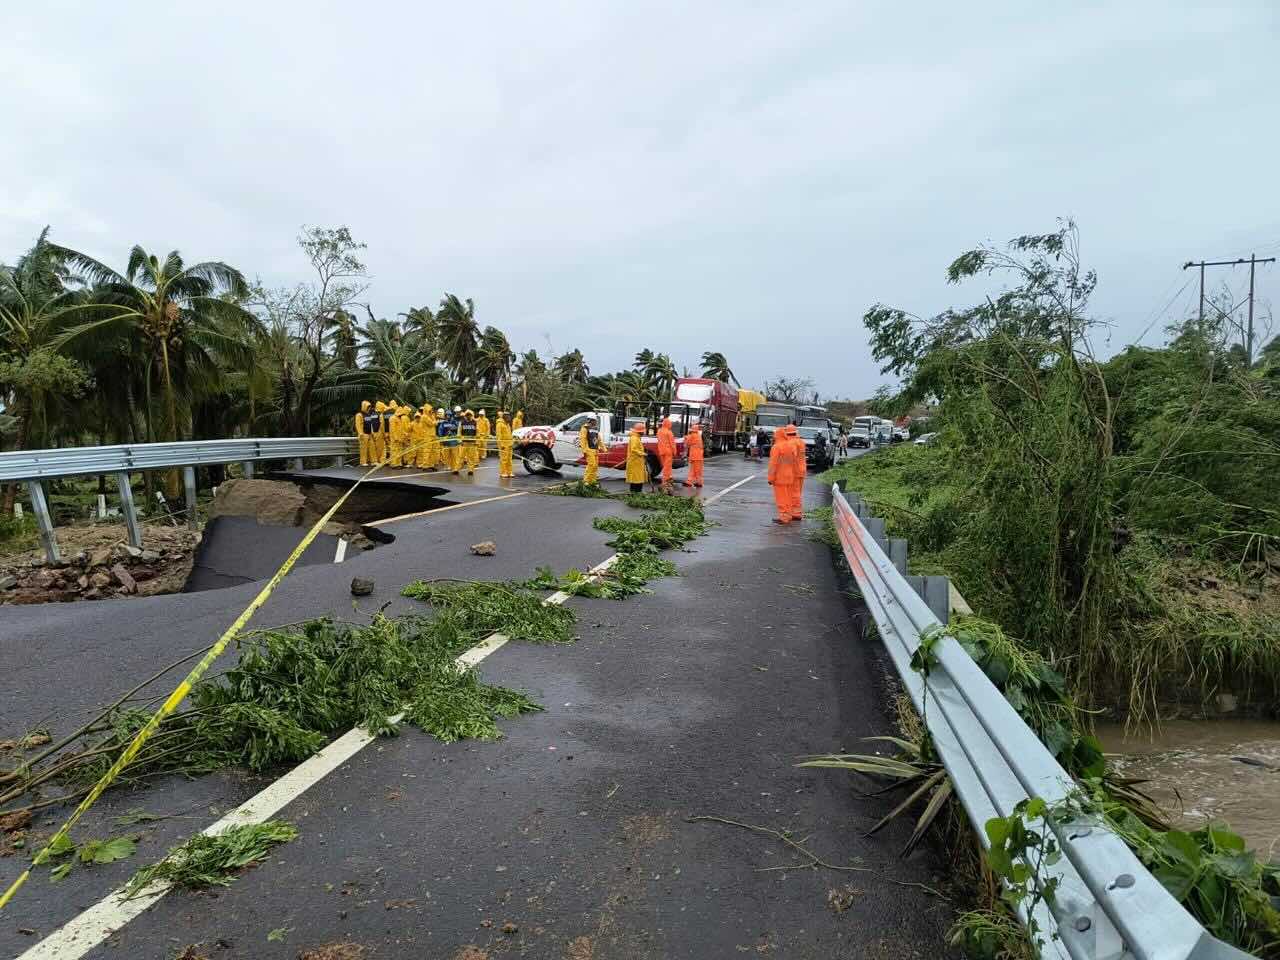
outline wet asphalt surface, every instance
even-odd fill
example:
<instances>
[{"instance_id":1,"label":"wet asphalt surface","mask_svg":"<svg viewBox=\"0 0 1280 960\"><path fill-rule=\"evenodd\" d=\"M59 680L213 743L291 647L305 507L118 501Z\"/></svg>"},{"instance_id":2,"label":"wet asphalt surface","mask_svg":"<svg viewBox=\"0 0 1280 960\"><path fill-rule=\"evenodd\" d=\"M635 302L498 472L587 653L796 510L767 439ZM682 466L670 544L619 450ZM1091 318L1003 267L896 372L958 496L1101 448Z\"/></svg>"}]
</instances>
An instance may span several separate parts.
<instances>
[{"instance_id":1,"label":"wet asphalt surface","mask_svg":"<svg viewBox=\"0 0 1280 960\"><path fill-rule=\"evenodd\" d=\"M760 475L708 507L719 526L675 558L683 576L652 583L653 593L618 602L573 598L579 641L556 649L511 643L480 664L484 679L526 691L546 707L545 712L500 722L506 737L495 743L441 744L412 728L366 749L282 811L302 834L224 891L171 894L91 953L90 957L174 958L189 944L207 958L297 958L302 951L341 941L362 945L368 958L538 958L931 957L942 955L950 905L916 884L941 886L929 853L897 859L909 825L897 822L872 839L862 835L893 803L860 797L841 772L795 769L794 758L807 753L864 749L859 738L887 732L885 665L877 641L865 641L827 549L794 527L774 527L768 485ZM530 495L491 500L546 482L521 475L502 488L482 470L472 483L443 495L466 506L388 524L395 542L335 564L297 568L257 616L255 625L284 623L324 613L351 616L350 576L372 576L378 589L358 604L360 611L419 609L397 591L414 577L502 578L527 576L539 565L586 568L612 555L590 517L629 511L616 502ZM259 588L249 583L200 593L124 601L7 608L0 623L0 657L17 668L0 673L0 737L36 724L67 730L74 717L48 721L51 697L67 712L100 704L218 634ZM59 885L37 875L0 917L0 956L15 955L271 780L230 771L194 781L175 780L107 795L88 815L76 836L139 835L138 855L119 864L77 869ZM718 817L792 833L823 859L857 871L803 868L804 857L774 838L696 816ZM707 496L760 469L731 454L707 462ZM137 808L174 817L122 828L110 818ZM489 538L499 546L495 557L473 557L467 546ZM0 859L0 883L25 865L17 856ZM808 485L810 506L829 500L823 489Z\"/></svg>"}]
</instances>

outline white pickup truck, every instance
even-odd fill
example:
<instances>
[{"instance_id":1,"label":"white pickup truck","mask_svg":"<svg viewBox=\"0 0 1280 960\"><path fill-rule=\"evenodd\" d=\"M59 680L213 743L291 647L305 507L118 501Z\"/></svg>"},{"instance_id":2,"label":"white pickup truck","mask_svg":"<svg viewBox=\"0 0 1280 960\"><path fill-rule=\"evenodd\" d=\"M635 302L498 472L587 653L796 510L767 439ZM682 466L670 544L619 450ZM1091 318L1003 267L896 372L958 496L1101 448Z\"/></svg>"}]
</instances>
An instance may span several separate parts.
<instances>
[{"instance_id":1,"label":"white pickup truck","mask_svg":"<svg viewBox=\"0 0 1280 960\"><path fill-rule=\"evenodd\" d=\"M606 410L592 410L576 414L555 425L521 427L513 433L515 452L521 457L528 473L540 473L557 471L566 464L584 464L585 460L579 442L579 431L593 415L597 420L601 434L600 466L625 470L628 434L635 423L646 423L643 416L632 417ZM674 466L684 466L685 460L683 433L686 417L677 416L673 410L672 421L673 431L676 435L676 456L673 462ZM643 439L651 476L659 472L656 435L646 434Z\"/></svg>"}]
</instances>

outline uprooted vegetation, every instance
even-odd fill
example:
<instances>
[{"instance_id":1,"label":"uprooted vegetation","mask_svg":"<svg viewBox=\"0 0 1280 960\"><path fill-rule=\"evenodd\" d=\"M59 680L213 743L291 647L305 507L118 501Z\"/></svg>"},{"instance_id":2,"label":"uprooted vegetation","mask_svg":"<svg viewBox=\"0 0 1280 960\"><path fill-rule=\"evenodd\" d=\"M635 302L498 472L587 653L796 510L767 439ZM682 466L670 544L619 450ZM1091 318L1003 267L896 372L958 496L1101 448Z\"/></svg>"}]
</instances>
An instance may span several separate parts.
<instances>
[{"instance_id":1,"label":"uprooted vegetation","mask_svg":"<svg viewBox=\"0 0 1280 960\"><path fill-rule=\"evenodd\" d=\"M875 355L904 380L903 392L887 404L936 399L941 441L932 447L906 446L845 463L828 474L869 499L895 535L909 538L918 571L949 573L972 605L1059 665L1086 705L1121 708L1134 722L1149 719L1177 701L1208 705L1221 692L1266 708L1280 701L1280 485L1272 482L1280 446L1280 342L1274 341L1251 362L1229 341L1230 317L1175 324L1163 349L1131 347L1103 364L1092 358L1086 304L1095 279L1078 265L1074 229L1014 241L1009 252L984 248L964 255L951 266L951 280L997 271L1014 275L1016 287L980 305L922 320L879 305L867 314Z\"/></svg>"},{"instance_id":2,"label":"uprooted vegetation","mask_svg":"<svg viewBox=\"0 0 1280 960\"><path fill-rule=\"evenodd\" d=\"M135 785L173 774L193 776L233 767L262 773L308 758L339 733L357 726L389 736L405 721L446 742L467 738L492 739L502 736L496 720L543 709L522 693L483 683L475 670L457 664L458 655L494 633L529 643L555 644L573 641L576 616L566 606L546 602L541 590L562 588L557 578L546 570L527 582L417 581L404 587L403 594L430 604L432 616L389 617L376 613L368 624L342 623L323 618L247 634L238 641L239 659L226 673L201 680L191 688L187 708L164 721L113 783ZM42 729L0 744L14 765L0 771L0 826L24 831L35 812L84 797L148 721L151 709L165 694L146 699L144 691L169 672L207 652L207 647L185 656L132 689L79 728L55 739ZM620 557L607 571L574 576L572 593L592 594L587 585L607 584L617 599L643 591L648 578L675 574L674 565L657 554L702 534L708 526L697 503L668 497L627 499L632 508L649 511L634 520L618 518L603 528L615 534ZM208 877L202 868L223 854L235 859L221 838L196 838L134 882L138 888L151 880L186 883L185 877Z\"/></svg>"},{"instance_id":3,"label":"uprooted vegetation","mask_svg":"<svg viewBox=\"0 0 1280 960\"><path fill-rule=\"evenodd\" d=\"M162 860L138 870L127 884L125 898L135 896L152 885L175 886L193 890L230 885L239 871L266 858L273 847L294 840L298 834L296 827L288 822L272 820L257 824L245 824L233 826L215 835L199 834L171 849Z\"/></svg>"},{"instance_id":4,"label":"uprooted vegetation","mask_svg":"<svg viewBox=\"0 0 1280 960\"><path fill-rule=\"evenodd\" d=\"M1280 563L1280 487L1268 480L1280 451L1280 345L1273 342L1256 361L1229 343L1230 318L1176 325L1170 345L1158 350L1132 348L1104 364L1092 357L1085 308L1096 278L1078 265L1076 232L1070 223L1054 234L1018 238L1005 250L986 247L961 255L949 269L950 280L1000 272L1016 277L1015 287L980 304L925 320L879 305L867 313L874 354L905 382L900 396L881 398L886 411L935 400L941 439L932 446L903 445L845 463L824 475L867 499L893 535L909 539L914 573L947 573L986 620L962 619L951 631L1080 786L1071 811L1052 811L1036 798L985 826L991 848L969 872L988 894L985 908L962 915L953 936L973 957L1026 956L1031 944L1006 911L1046 895L1033 882L1053 848L1034 825L1041 818L1084 811L1104 819L1180 902L1214 935L1266 957L1280 956L1280 867L1268 866L1221 823L1190 832L1172 829L1138 784L1109 773L1087 721L1098 707L1120 710L1134 723L1153 719L1177 703L1212 704L1220 692L1271 710L1280 698L1280 609L1275 590ZM850 754L813 758L814 765L843 767L898 784L908 795L894 813L920 809L916 835L945 810L950 824L960 819L924 724L915 716L894 758Z\"/></svg>"},{"instance_id":5,"label":"uprooted vegetation","mask_svg":"<svg viewBox=\"0 0 1280 960\"><path fill-rule=\"evenodd\" d=\"M163 722L116 782L134 784L170 774L198 775L233 766L260 772L310 757L334 735L358 725L379 733L394 733L398 714L445 740L466 736L497 737L495 719L538 708L521 695L480 683L473 673L453 663L458 653L534 608L551 612L528 593L441 608L433 618L375 616L367 626L319 619L286 628L256 632L240 641L240 660L223 675L200 681L191 689L189 707ZM151 711L132 705L133 691L77 731L21 759L13 769L0 773L0 810L38 809L78 798L96 782L147 721ZM573 615L560 609L564 617L546 616L521 639L549 642L568 640Z\"/></svg>"}]
</instances>

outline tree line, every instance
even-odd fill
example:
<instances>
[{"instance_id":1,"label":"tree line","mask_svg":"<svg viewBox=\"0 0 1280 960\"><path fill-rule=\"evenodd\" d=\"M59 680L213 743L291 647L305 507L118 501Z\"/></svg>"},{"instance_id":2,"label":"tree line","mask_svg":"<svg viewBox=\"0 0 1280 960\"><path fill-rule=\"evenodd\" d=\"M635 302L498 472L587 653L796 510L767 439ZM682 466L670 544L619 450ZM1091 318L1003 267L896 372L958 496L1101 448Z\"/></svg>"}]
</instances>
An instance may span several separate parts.
<instances>
[{"instance_id":1,"label":"tree line","mask_svg":"<svg viewBox=\"0 0 1280 960\"><path fill-rule=\"evenodd\" d=\"M270 287L217 260L187 263L177 250L161 255L135 245L120 269L52 241L47 227L13 264L0 264L0 440L3 449L34 449L90 443L130 443L239 436L285 436L346 431L351 412L366 398L396 399L404 403L523 408L528 422L555 421L584 406L612 406L617 400L668 400L680 372L669 355L646 348L637 353L630 369L594 374L580 348L552 357L530 350L517 354L502 329L478 323L474 301L446 292L436 307L412 306L390 318L376 317L365 297L369 284L363 244L343 227L304 227L297 241L310 269L310 279L290 287ZM737 382L723 353L703 353L698 374Z\"/></svg>"}]
</instances>

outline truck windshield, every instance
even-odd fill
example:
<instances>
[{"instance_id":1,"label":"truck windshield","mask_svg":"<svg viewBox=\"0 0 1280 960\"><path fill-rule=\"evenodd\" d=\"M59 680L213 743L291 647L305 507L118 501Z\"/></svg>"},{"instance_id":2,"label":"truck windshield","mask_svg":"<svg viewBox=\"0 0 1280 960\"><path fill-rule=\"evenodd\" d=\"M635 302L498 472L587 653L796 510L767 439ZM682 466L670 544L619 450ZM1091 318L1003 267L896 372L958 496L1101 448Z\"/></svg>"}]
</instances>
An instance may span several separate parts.
<instances>
[{"instance_id":1,"label":"truck windshield","mask_svg":"<svg viewBox=\"0 0 1280 960\"><path fill-rule=\"evenodd\" d=\"M689 402L705 402L711 400L713 389L713 384L682 383L677 386L676 393L676 399Z\"/></svg>"},{"instance_id":2,"label":"truck windshield","mask_svg":"<svg viewBox=\"0 0 1280 960\"><path fill-rule=\"evenodd\" d=\"M790 421L786 415L778 414L759 414L757 420L758 424L764 426L786 426Z\"/></svg>"}]
</instances>

